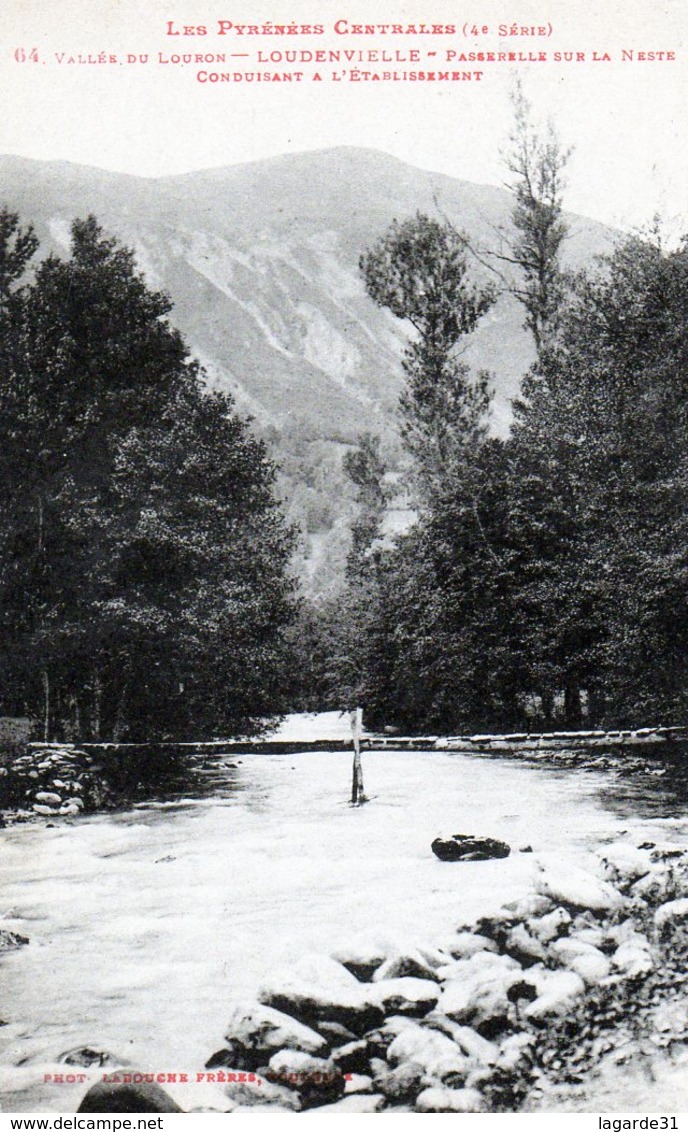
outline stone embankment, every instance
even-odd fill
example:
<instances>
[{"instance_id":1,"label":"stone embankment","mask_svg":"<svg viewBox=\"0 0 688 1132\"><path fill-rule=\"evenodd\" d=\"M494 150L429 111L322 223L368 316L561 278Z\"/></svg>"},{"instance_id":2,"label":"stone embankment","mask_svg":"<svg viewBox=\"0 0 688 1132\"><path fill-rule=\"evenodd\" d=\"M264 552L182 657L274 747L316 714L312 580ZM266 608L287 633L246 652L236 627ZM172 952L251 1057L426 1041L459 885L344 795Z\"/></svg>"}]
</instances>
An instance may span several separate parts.
<instances>
[{"instance_id":1,"label":"stone embankment","mask_svg":"<svg viewBox=\"0 0 688 1132\"><path fill-rule=\"evenodd\" d=\"M29 820L33 817L77 817L83 810L92 811L100 808L104 800L104 788L98 782L99 767L94 768L92 761L85 753L72 745L51 745L41 746L33 744L13 754L0 763L0 809L11 813L14 820Z\"/></svg>"},{"instance_id":2,"label":"stone embankment","mask_svg":"<svg viewBox=\"0 0 688 1132\"><path fill-rule=\"evenodd\" d=\"M596 872L540 861L533 893L471 926L463 925L439 947L389 955L374 949L344 950L330 957L315 957L269 979L255 1001L232 1006L224 1045L207 1062L206 1077L225 1091L228 1110L326 1111L509 1112L533 1106L557 1089L582 1090L606 1064L634 1063L686 1039L688 1028L685 963L688 946L688 854L679 847L619 842L601 852ZM457 869L482 867L476 863L443 866Z\"/></svg>"},{"instance_id":3,"label":"stone embankment","mask_svg":"<svg viewBox=\"0 0 688 1132\"><path fill-rule=\"evenodd\" d=\"M0 825L3 818L11 823L28 821L37 818L75 818L81 813L92 813L129 805L134 801L150 798L158 791L174 793L175 789L185 792L198 788L207 790L213 783L224 784L228 772L238 765L227 757L227 744L86 744L81 747L71 744L48 744L30 743L0 751Z\"/></svg>"}]
</instances>

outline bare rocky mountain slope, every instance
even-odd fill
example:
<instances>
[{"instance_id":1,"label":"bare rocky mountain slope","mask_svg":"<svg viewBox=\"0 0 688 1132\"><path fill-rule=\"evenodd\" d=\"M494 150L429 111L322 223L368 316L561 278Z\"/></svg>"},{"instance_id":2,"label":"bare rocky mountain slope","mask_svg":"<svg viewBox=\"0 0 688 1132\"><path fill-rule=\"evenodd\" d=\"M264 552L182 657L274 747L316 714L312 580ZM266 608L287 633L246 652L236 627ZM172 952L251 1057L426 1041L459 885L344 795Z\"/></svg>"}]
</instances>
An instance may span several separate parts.
<instances>
[{"instance_id":1,"label":"bare rocky mountain slope","mask_svg":"<svg viewBox=\"0 0 688 1132\"><path fill-rule=\"evenodd\" d=\"M104 228L134 250L151 286L165 290L175 303L172 318L207 371L210 383L233 392L239 410L252 415L283 467L283 488L293 517L304 530L300 564L311 591L330 589L339 573L346 545L346 520L353 504L340 470L342 450L363 431L379 431L391 453L395 451L395 409L401 382L399 362L405 329L367 297L358 273L358 258L396 218L402 220L419 211L445 217L469 235L472 245L483 250L497 246L499 228L507 227L511 201L507 191L419 170L378 151L341 147L164 178L140 178L62 162L43 162L0 156L0 200L35 225L42 251L66 252L72 218L94 213ZM507 428L510 401L532 356L518 305L503 296L475 334L466 355L470 364L495 372L495 428ZM573 266L608 248L612 233L597 222L572 217L567 256ZM486 269L475 260L475 277L487 277Z\"/></svg>"}]
</instances>

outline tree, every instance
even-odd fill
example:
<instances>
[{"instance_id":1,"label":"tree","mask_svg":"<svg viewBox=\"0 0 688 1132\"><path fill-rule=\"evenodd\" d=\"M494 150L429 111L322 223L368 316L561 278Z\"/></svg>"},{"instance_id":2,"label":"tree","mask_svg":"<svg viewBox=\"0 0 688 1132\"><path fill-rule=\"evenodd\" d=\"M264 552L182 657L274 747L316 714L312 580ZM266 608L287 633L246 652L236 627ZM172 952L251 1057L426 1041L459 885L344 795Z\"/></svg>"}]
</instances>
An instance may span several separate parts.
<instances>
[{"instance_id":1,"label":"tree","mask_svg":"<svg viewBox=\"0 0 688 1132\"><path fill-rule=\"evenodd\" d=\"M403 438L413 461L420 511L418 525L377 560L375 597L368 616L364 703L374 722L387 717L412 730L468 728L511 718L516 697L506 592L503 534L503 443L488 438L489 383L483 372L474 381L459 355L460 346L495 300L494 289L469 282L465 238L449 225L419 215L403 224L396 223L360 262L367 288L374 300L411 324L415 334L401 362L408 381L401 398Z\"/></svg>"},{"instance_id":2,"label":"tree","mask_svg":"<svg viewBox=\"0 0 688 1132\"><path fill-rule=\"evenodd\" d=\"M416 487L422 499L427 500L443 485L457 461L461 464L467 450L479 443L485 435L490 398L488 376L483 373L471 382L468 369L457 356L457 346L471 332L496 299L492 286L479 287L469 281L465 238L447 223L442 224L420 213L403 223L395 221L378 243L361 257L360 266L368 293L379 306L389 309L394 316L409 323L416 334L405 349L402 365L407 381L400 400L402 438L414 462Z\"/></svg>"},{"instance_id":3,"label":"tree","mask_svg":"<svg viewBox=\"0 0 688 1132\"><path fill-rule=\"evenodd\" d=\"M498 258L517 267L522 278L511 289L526 311L525 326L532 334L539 353L558 326L558 313L565 289L560 259L561 251L568 229L562 210L563 175L571 153L571 149L563 149L550 121L543 137L533 125L531 108L518 81L512 97L514 124L504 161L513 179L510 184L515 199L511 217L515 235L511 238L509 253L498 253Z\"/></svg>"},{"instance_id":4,"label":"tree","mask_svg":"<svg viewBox=\"0 0 688 1132\"><path fill-rule=\"evenodd\" d=\"M361 574L366 569L366 560L376 539L381 536L381 525L389 498L389 491L384 481L386 469L381 453L380 438L366 432L359 437L358 447L345 452L343 464L345 473L356 488L360 513L352 524L352 544L347 563L347 575L351 578Z\"/></svg>"},{"instance_id":5,"label":"tree","mask_svg":"<svg viewBox=\"0 0 688 1132\"><path fill-rule=\"evenodd\" d=\"M274 686L282 629L293 615L294 585L287 574L291 540L273 499L274 473L262 445L252 439L228 398L205 393L200 368L191 360L180 335L166 322L170 300L149 288L135 267L133 253L106 238L93 218L73 223L71 259L46 258L14 306L11 331L0 341L0 405L7 444L3 446L2 475L6 490L0 514L5 546L0 563L0 609L7 645L8 696L24 695L48 737L70 728L82 735L142 738L236 730L267 709L263 689Z\"/></svg>"},{"instance_id":6,"label":"tree","mask_svg":"<svg viewBox=\"0 0 688 1132\"><path fill-rule=\"evenodd\" d=\"M682 328L688 313L688 254L685 246L668 255L655 239L632 238L621 244L598 271L583 273L574 281L557 337L526 381L509 447L514 468L511 488L514 536L522 548L523 565L517 591L535 688L566 691L568 723L578 723L584 691L592 721L634 724L669 715L679 719L687 707L685 694L688 591L684 494L688 480L687 352Z\"/></svg>"}]
</instances>

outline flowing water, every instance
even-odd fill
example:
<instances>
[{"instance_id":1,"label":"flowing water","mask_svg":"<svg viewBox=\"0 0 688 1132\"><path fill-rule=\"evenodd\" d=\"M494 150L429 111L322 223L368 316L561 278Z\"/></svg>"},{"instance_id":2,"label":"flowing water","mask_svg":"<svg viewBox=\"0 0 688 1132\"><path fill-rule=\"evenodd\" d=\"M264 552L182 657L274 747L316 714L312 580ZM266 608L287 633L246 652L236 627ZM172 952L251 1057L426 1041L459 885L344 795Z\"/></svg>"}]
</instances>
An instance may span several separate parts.
<instances>
[{"instance_id":1,"label":"flowing water","mask_svg":"<svg viewBox=\"0 0 688 1132\"><path fill-rule=\"evenodd\" d=\"M369 804L356 810L347 805L351 770L349 754L250 755L216 778L206 794L140 803L126 810L65 822L15 827L0 833L0 915L8 926L30 938L30 945L0 957L0 1101L5 1111L73 1112L83 1087L44 1083L44 1075L64 1070L58 1057L74 1047L89 1046L148 1071L195 1073L222 1044L230 1001L254 996L267 974L288 967L306 952L325 953L366 940L392 945L439 944L457 927L530 890L539 853L555 853L583 865L607 840L681 840L688 828L688 806L684 791L653 775L628 783L615 772L593 773L448 753L364 752L364 772ZM439 832L485 834L505 840L514 848L508 860L443 864L429 850Z\"/></svg>"}]
</instances>

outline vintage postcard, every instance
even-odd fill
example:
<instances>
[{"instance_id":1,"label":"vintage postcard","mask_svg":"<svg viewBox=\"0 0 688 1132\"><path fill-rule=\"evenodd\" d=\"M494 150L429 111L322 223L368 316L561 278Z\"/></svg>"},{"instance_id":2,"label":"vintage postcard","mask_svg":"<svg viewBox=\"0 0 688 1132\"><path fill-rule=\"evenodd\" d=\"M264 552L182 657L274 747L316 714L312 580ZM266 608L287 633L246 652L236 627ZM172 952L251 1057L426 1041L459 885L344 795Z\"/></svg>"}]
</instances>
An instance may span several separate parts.
<instances>
[{"instance_id":1,"label":"vintage postcard","mask_svg":"<svg viewBox=\"0 0 688 1132\"><path fill-rule=\"evenodd\" d=\"M600 1128L617 1128L609 1114L652 1116L651 1128L677 1128L688 1107L688 823L687 324L688 314L688 9L683 1L607 0L590 7L561 0L415 0L227 2L215 0L6 0L0 32L0 1109L5 1114L269 1112L598 1114Z\"/></svg>"}]
</instances>

